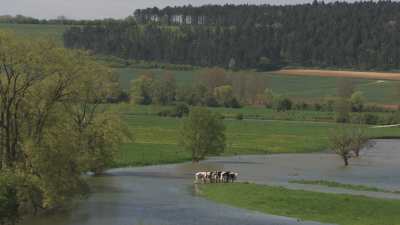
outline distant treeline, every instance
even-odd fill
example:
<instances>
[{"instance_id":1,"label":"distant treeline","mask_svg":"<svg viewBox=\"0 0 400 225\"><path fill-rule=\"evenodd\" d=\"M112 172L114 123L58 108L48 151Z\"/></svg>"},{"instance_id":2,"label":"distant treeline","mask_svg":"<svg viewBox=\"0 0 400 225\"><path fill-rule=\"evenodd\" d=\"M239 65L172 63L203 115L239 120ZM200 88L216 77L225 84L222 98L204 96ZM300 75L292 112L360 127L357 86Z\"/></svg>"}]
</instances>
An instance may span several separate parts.
<instances>
[{"instance_id":1,"label":"distant treeline","mask_svg":"<svg viewBox=\"0 0 400 225\"><path fill-rule=\"evenodd\" d=\"M49 24L76 25L101 25L103 20L77 20L69 19L63 16L60 16L55 19L39 19L31 17L20 15L13 16L11 15L0 15L0 23L24 24Z\"/></svg>"},{"instance_id":2,"label":"distant treeline","mask_svg":"<svg viewBox=\"0 0 400 225\"><path fill-rule=\"evenodd\" d=\"M223 6L205 6L197 8L190 7L176 8L167 8L160 10L151 9L142 11L136 11L136 20L131 17L125 20L113 21L104 21L101 25L70 28L64 35L66 47L88 49L96 53L107 54L130 59L156 61L167 63L186 64L200 66L217 66L235 68L249 68L274 69L282 65L316 67L343 67L366 70L387 70L400 68L400 3L387 1L350 3L340 2L326 4L314 2L314 4L279 6L250 6L246 5L236 6L229 5ZM178 13L188 15L193 14L205 16L205 25L193 25L167 26L153 16L153 22L137 25L138 17L147 12L151 15L161 15Z\"/></svg>"}]
</instances>

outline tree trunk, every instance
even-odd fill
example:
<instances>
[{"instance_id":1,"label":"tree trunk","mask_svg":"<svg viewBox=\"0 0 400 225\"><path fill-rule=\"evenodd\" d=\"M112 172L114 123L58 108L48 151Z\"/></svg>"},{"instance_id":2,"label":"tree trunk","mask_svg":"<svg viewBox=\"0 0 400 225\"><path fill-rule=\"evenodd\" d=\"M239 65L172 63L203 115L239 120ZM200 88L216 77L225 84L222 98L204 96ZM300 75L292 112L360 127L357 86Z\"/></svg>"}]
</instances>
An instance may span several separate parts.
<instances>
[{"instance_id":1,"label":"tree trunk","mask_svg":"<svg viewBox=\"0 0 400 225\"><path fill-rule=\"evenodd\" d=\"M346 167L347 166L349 165L348 158L347 156L343 156L343 159Z\"/></svg>"}]
</instances>

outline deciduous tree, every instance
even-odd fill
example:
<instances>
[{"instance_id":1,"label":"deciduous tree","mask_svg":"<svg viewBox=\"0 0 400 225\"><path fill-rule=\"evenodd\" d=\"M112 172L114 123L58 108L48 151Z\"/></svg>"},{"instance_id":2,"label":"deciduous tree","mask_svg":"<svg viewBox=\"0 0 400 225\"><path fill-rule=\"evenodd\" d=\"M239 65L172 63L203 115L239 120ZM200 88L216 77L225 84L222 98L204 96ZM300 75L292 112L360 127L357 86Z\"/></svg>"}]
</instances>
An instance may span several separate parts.
<instances>
[{"instance_id":1,"label":"deciduous tree","mask_svg":"<svg viewBox=\"0 0 400 225\"><path fill-rule=\"evenodd\" d=\"M187 151L191 152L193 161L196 162L203 159L207 155L217 155L223 152L226 146L225 127L222 119L220 115L213 113L207 109L199 107L194 107L190 112L189 116L185 120L181 132L181 142Z\"/></svg>"}]
</instances>

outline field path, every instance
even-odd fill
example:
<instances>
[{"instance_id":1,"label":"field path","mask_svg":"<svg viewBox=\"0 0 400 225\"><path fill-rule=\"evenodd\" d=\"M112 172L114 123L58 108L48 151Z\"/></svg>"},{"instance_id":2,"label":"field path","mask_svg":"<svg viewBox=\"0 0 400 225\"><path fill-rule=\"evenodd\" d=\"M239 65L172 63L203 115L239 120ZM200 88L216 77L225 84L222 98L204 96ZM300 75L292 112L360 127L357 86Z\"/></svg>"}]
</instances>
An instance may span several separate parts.
<instances>
[{"instance_id":1,"label":"field path","mask_svg":"<svg viewBox=\"0 0 400 225\"><path fill-rule=\"evenodd\" d=\"M400 124L396 124L392 125L386 125L374 126L371 128L384 128L399 127L400 125Z\"/></svg>"},{"instance_id":2,"label":"field path","mask_svg":"<svg viewBox=\"0 0 400 225\"><path fill-rule=\"evenodd\" d=\"M288 75L297 76L309 76L328 77L332 77L355 78L374 79L381 80L394 80L399 81L400 79L400 73L388 72L367 72L345 71L325 70L303 69L284 69L286 70L281 70L273 73L276 74Z\"/></svg>"}]
</instances>

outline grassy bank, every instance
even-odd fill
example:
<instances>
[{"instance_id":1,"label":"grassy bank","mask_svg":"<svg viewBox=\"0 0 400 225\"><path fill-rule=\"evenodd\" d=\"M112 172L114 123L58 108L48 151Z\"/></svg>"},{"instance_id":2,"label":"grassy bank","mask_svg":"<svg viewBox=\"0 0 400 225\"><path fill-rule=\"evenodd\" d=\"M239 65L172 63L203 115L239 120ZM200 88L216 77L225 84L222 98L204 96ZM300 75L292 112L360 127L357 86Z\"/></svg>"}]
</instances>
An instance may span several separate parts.
<instances>
[{"instance_id":1,"label":"grassy bank","mask_svg":"<svg viewBox=\"0 0 400 225\"><path fill-rule=\"evenodd\" d=\"M397 210L400 208L400 201L396 200L388 200L371 198L359 196L331 194L306 191L296 190L291 190L283 188L251 184L213 184L209 185L202 185L200 188L202 195L209 199L217 202L270 214L298 218L306 220L343 225L398 225L400 220L400 215Z\"/></svg>"},{"instance_id":2,"label":"grassy bank","mask_svg":"<svg viewBox=\"0 0 400 225\"><path fill-rule=\"evenodd\" d=\"M392 191L370 186L360 185L346 184L333 181L319 180L293 180L288 182L291 183L303 184L312 185L317 185L329 187L340 188L352 190L361 191L381 192L388 193L396 193L400 194L400 191Z\"/></svg>"},{"instance_id":3,"label":"grassy bank","mask_svg":"<svg viewBox=\"0 0 400 225\"><path fill-rule=\"evenodd\" d=\"M328 136L330 131L338 125L334 123L324 123L293 121L256 121L246 120L242 121L234 120L225 120L227 140L227 148L224 155L255 154L286 153L304 153L321 151L328 149ZM124 144L121 149L121 153L117 162L117 166L135 166L170 163L186 161L190 159L190 154L184 151L179 144L179 131L182 123L182 119L172 118L166 118L148 115L138 115L124 114L124 119L127 125L135 137L135 142ZM400 136L400 128L382 128L378 129L368 129L370 137L379 136Z\"/></svg>"}]
</instances>

